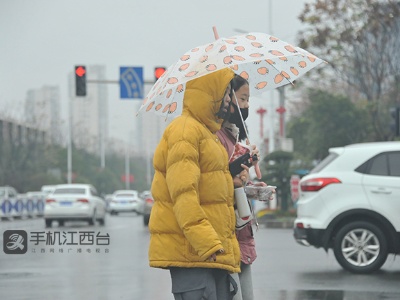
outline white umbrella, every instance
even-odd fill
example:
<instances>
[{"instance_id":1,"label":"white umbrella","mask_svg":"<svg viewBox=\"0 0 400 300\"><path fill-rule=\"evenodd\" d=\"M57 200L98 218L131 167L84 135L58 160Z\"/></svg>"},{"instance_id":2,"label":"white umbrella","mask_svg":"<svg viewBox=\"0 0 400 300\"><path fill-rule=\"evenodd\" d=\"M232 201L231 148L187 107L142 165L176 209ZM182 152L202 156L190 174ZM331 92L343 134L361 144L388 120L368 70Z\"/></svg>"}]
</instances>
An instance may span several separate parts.
<instances>
[{"instance_id":1,"label":"white umbrella","mask_svg":"<svg viewBox=\"0 0 400 300\"><path fill-rule=\"evenodd\" d=\"M154 85L144 100L138 113L145 113L152 112L166 117L180 115L182 111L184 94L186 82L191 80L225 68L229 68L249 81L251 95L255 96L266 91L291 83L324 61L301 48L293 46L273 36L263 33L249 33L225 38L220 38L210 43L196 47L184 53L176 63L170 66Z\"/></svg>"}]
</instances>

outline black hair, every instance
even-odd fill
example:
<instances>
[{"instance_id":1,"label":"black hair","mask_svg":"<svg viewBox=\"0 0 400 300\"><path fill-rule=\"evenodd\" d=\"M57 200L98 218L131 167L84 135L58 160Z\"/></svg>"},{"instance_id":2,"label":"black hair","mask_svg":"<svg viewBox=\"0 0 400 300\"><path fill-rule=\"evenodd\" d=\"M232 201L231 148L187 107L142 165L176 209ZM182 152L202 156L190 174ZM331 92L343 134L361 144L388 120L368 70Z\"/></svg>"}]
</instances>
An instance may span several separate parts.
<instances>
[{"instance_id":1,"label":"black hair","mask_svg":"<svg viewBox=\"0 0 400 300\"><path fill-rule=\"evenodd\" d=\"M246 84L249 85L249 83L246 79L239 75L235 74L234 78L231 81L231 88L232 86L231 93L231 105L235 105L237 109L239 109L233 101L234 98L233 93L238 90L244 85ZM238 126L239 130L239 140L242 141L247 138L246 131L248 128L246 123L242 124L241 121L239 124L235 124ZM244 127L245 125L246 129L245 131Z\"/></svg>"},{"instance_id":2,"label":"black hair","mask_svg":"<svg viewBox=\"0 0 400 300\"><path fill-rule=\"evenodd\" d=\"M236 91L242 86L246 84L249 85L249 83L246 79L239 75L235 74L235 75L231 82L232 92L235 91Z\"/></svg>"}]
</instances>

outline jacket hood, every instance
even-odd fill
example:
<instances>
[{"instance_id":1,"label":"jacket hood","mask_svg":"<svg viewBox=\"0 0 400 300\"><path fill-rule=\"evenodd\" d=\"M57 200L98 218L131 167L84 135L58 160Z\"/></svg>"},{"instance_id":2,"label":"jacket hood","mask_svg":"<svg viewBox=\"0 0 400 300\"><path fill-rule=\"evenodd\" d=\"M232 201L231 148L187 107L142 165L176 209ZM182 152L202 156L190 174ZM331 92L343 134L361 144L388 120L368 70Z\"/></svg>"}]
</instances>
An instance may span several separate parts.
<instances>
[{"instance_id":1,"label":"jacket hood","mask_svg":"<svg viewBox=\"0 0 400 300\"><path fill-rule=\"evenodd\" d=\"M183 114L189 114L202 123L204 123L209 130L214 133L220 129L223 120L218 117L217 116L225 92L228 85L234 76L234 72L230 68L226 68L207 75L194 79L186 83L186 89L183 102Z\"/></svg>"}]
</instances>

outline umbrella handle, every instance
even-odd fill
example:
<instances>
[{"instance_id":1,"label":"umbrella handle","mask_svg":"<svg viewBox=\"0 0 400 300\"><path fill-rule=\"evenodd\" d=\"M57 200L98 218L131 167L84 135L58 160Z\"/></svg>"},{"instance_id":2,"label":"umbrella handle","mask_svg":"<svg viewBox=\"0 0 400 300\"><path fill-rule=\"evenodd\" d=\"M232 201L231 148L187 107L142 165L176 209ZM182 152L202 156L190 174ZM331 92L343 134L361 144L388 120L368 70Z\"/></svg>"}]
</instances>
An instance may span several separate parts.
<instances>
[{"instance_id":1,"label":"umbrella handle","mask_svg":"<svg viewBox=\"0 0 400 300\"><path fill-rule=\"evenodd\" d=\"M259 179L263 178L262 177L261 171L259 165L258 160L257 162L254 166L256 174L256 177ZM250 145L250 141L248 137L247 136L246 143L248 145Z\"/></svg>"},{"instance_id":2,"label":"umbrella handle","mask_svg":"<svg viewBox=\"0 0 400 300\"><path fill-rule=\"evenodd\" d=\"M217 31L216 26L214 26L212 27L214 34L215 40L218 40L219 38L218 32Z\"/></svg>"},{"instance_id":3,"label":"umbrella handle","mask_svg":"<svg viewBox=\"0 0 400 300\"><path fill-rule=\"evenodd\" d=\"M261 179L262 175L261 174L260 168L258 164L258 163L253 167L255 167L256 175L258 179ZM211 27L213 28L214 36L216 40L220 38L219 37L216 27L216 26ZM246 127L247 126L243 126L247 137L247 141L249 145L250 143L248 136L248 133ZM244 121L242 116L241 113L240 108L239 110L239 114L244 125ZM233 93L234 96L236 101L236 105L239 107L237 99L235 93Z\"/></svg>"},{"instance_id":4,"label":"umbrella handle","mask_svg":"<svg viewBox=\"0 0 400 300\"><path fill-rule=\"evenodd\" d=\"M260 168L258 162L257 163L255 166L255 170L257 178L260 179L262 178L262 176Z\"/></svg>"}]
</instances>

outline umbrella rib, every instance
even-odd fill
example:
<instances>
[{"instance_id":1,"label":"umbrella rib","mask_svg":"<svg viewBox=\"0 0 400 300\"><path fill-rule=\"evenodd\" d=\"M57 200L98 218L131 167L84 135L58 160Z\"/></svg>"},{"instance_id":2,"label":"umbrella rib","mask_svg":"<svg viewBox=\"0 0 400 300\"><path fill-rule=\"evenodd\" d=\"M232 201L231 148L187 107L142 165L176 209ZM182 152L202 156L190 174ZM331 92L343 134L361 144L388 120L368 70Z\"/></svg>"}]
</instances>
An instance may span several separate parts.
<instances>
[{"instance_id":1,"label":"umbrella rib","mask_svg":"<svg viewBox=\"0 0 400 300\"><path fill-rule=\"evenodd\" d=\"M233 93L232 93L236 101L236 106L237 104L239 114L243 125L244 130L246 134L247 138L250 144L250 142L249 135L245 125L241 111L239 105L235 92L233 90Z\"/></svg>"}]
</instances>

